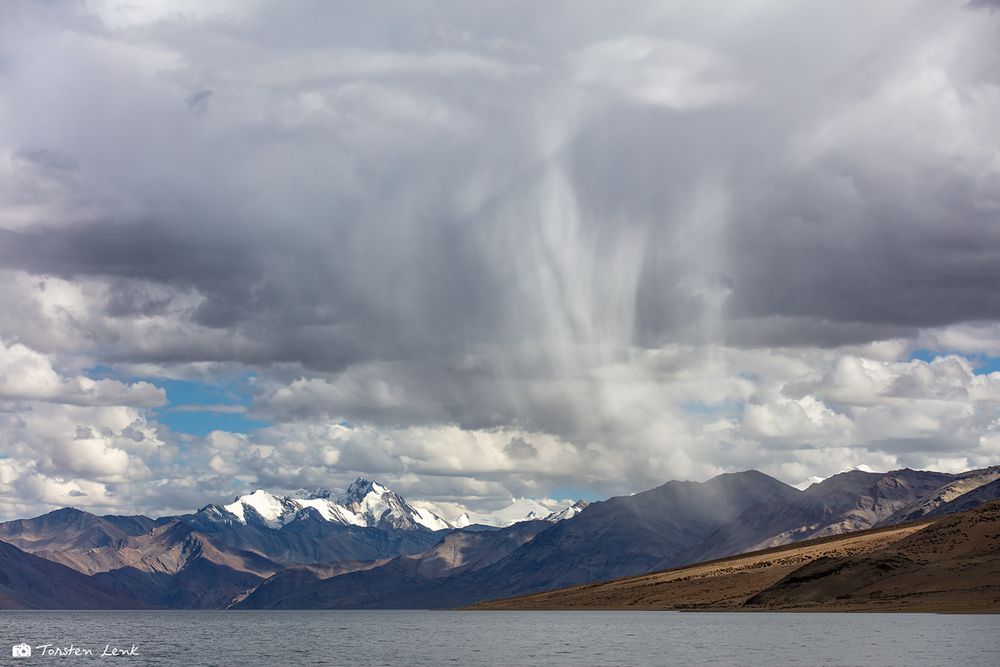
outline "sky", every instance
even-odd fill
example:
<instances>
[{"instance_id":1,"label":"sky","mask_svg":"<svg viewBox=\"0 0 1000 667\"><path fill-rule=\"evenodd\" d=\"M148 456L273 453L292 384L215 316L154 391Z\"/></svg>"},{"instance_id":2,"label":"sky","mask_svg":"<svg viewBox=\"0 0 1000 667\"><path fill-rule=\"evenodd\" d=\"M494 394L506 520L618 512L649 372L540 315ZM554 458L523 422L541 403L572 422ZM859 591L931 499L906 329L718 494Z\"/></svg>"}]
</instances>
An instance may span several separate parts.
<instances>
[{"instance_id":1,"label":"sky","mask_svg":"<svg viewBox=\"0 0 1000 667\"><path fill-rule=\"evenodd\" d=\"M1000 1L895 0L806 3L789 0L602 2L338 2L8 0L0 5L0 518L31 516L66 504L99 513L182 513L256 488L343 487L363 474L449 516L499 508L515 497L596 499L753 467L794 485L852 468L961 470L1000 464Z\"/></svg>"}]
</instances>

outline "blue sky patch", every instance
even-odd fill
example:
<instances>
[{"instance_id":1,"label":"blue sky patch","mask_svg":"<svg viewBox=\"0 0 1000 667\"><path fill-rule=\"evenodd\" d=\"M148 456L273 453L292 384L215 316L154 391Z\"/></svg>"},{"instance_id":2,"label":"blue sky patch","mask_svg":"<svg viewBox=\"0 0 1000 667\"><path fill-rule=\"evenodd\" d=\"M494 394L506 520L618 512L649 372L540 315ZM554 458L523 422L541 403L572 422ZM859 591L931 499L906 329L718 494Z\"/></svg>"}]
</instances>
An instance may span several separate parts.
<instances>
[{"instance_id":1,"label":"blue sky patch","mask_svg":"<svg viewBox=\"0 0 1000 667\"><path fill-rule=\"evenodd\" d=\"M251 419L244 414L252 399L252 374L243 375L213 383L183 380L170 380L158 378L144 378L166 391L168 404L156 410L158 420L174 431L198 435L206 435L214 430L234 431L243 432L267 426L266 422Z\"/></svg>"},{"instance_id":2,"label":"blue sky patch","mask_svg":"<svg viewBox=\"0 0 1000 667\"><path fill-rule=\"evenodd\" d=\"M707 403L699 401L687 402L679 404L680 409L688 415L709 417L723 415L740 415L745 407L745 401L728 400L715 403Z\"/></svg>"},{"instance_id":3,"label":"blue sky patch","mask_svg":"<svg viewBox=\"0 0 1000 667\"><path fill-rule=\"evenodd\" d=\"M909 360L919 360L930 363L937 357L952 355L960 356L966 359L973 365L975 374L980 375L1000 371L1000 357L993 356L982 354L964 354L954 351L934 351L926 349L916 349L910 355Z\"/></svg>"},{"instance_id":4,"label":"blue sky patch","mask_svg":"<svg viewBox=\"0 0 1000 667\"><path fill-rule=\"evenodd\" d=\"M157 420L175 432L204 436L214 430L244 432L268 426L270 423L248 418L245 413L251 403L254 391L254 373L244 373L208 382L151 377L126 376L116 372L109 366L96 366L87 370L88 375L95 378L111 378L127 383L145 381L165 390L168 403L154 410Z\"/></svg>"}]
</instances>

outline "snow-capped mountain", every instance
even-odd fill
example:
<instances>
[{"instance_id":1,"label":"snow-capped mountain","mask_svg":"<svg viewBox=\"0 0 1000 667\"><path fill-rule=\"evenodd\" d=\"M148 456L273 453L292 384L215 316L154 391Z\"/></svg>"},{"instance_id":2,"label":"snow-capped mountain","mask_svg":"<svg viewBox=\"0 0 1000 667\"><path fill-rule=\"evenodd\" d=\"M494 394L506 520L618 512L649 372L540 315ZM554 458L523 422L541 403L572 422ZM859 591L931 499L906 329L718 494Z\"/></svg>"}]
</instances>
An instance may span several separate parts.
<instances>
[{"instance_id":1,"label":"snow-capped mountain","mask_svg":"<svg viewBox=\"0 0 1000 667\"><path fill-rule=\"evenodd\" d=\"M478 526L463 530L431 531L436 514L421 512L378 483L360 479L341 495L324 489L297 491L283 496L256 490L225 507L211 504L194 513L162 517L97 515L73 508L58 509L38 517L0 523L0 574L3 602L15 608L112 608L247 609L450 608L594 581L612 579L734 555L766 545L785 544L869 528L966 512L1000 499L999 467L954 474L906 469L882 473L847 471L801 491L755 470L724 474L705 482L673 481L643 492L596 503L557 507L550 500L522 501L484 518L502 521L538 516L545 507L552 522L530 521L494 529ZM354 527L394 524L416 529ZM51 583L74 589L61 596Z\"/></svg>"},{"instance_id":2,"label":"snow-capped mountain","mask_svg":"<svg viewBox=\"0 0 1000 667\"><path fill-rule=\"evenodd\" d=\"M585 509L589 504L589 502L584 500L580 500L572 505L560 511L553 513L546 517L545 521L554 522L573 518Z\"/></svg>"},{"instance_id":3,"label":"snow-capped mountain","mask_svg":"<svg viewBox=\"0 0 1000 667\"><path fill-rule=\"evenodd\" d=\"M334 523L364 527L376 527L409 530L420 528L439 530L451 528L450 524L429 510L412 506L396 493L376 482L358 477L344 494L337 496L328 489L299 490L287 496L277 496L263 490L256 490L249 494L236 498L234 502L221 508L242 524L262 524L272 528L280 528L294 520L317 515L322 519Z\"/></svg>"},{"instance_id":4,"label":"snow-capped mountain","mask_svg":"<svg viewBox=\"0 0 1000 667\"><path fill-rule=\"evenodd\" d=\"M555 522L571 518L584 509L589 504L582 500L571 505L549 502L544 505L540 502L532 499L523 498L514 500L510 505L491 513L463 513L454 523L455 527L465 527L471 525L482 525L496 527L505 527L524 521L542 520L551 522Z\"/></svg>"},{"instance_id":5,"label":"snow-capped mountain","mask_svg":"<svg viewBox=\"0 0 1000 667\"><path fill-rule=\"evenodd\" d=\"M367 525L389 526L399 529L413 528L414 524L423 526L432 530L450 529L450 524L429 510L412 506L396 493L376 482L359 477L338 500L339 504L363 519Z\"/></svg>"},{"instance_id":6,"label":"snow-capped mountain","mask_svg":"<svg viewBox=\"0 0 1000 667\"><path fill-rule=\"evenodd\" d=\"M473 524L495 527L506 527L523 521L542 520L554 522L573 517L588 505L584 500L571 505L549 501L540 502L530 499L515 499L511 505L492 513L464 513L455 522L448 522L430 510L412 505L398 494L377 482L359 477L340 495L328 489L300 489L285 496L279 496L264 490L257 490L236 498L232 503L222 506L208 506L202 510L203 515L212 517L214 521L233 521L249 525L262 525L276 530L294 521L315 518L342 525L410 530L424 528L432 531L466 527Z\"/></svg>"},{"instance_id":7,"label":"snow-capped mountain","mask_svg":"<svg viewBox=\"0 0 1000 667\"><path fill-rule=\"evenodd\" d=\"M288 498L277 497L264 490L255 490L249 494L239 497L232 503L223 507L225 511L235 516L238 521L245 524L256 523L263 523L275 529L286 523L287 519L299 511L301 507Z\"/></svg>"}]
</instances>

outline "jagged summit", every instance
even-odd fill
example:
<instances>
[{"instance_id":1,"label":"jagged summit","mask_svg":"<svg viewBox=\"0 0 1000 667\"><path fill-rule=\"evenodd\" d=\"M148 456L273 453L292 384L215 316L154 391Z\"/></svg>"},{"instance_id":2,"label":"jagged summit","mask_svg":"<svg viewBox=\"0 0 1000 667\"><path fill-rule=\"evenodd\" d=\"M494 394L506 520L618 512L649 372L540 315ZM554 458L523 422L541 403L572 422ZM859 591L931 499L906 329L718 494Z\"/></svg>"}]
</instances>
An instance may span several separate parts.
<instances>
[{"instance_id":1,"label":"jagged summit","mask_svg":"<svg viewBox=\"0 0 1000 667\"><path fill-rule=\"evenodd\" d=\"M328 499L335 496L335 493L329 489L325 488L315 488L311 489L301 488L290 493L288 497L294 499L312 500L323 499Z\"/></svg>"},{"instance_id":2,"label":"jagged summit","mask_svg":"<svg viewBox=\"0 0 1000 667\"><path fill-rule=\"evenodd\" d=\"M573 518L589 506L589 502L585 500L580 500L572 505L558 512L555 512L546 517L546 520L552 522Z\"/></svg>"},{"instance_id":3,"label":"jagged summit","mask_svg":"<svg viewBox=\"0 0 1000 667\"><path fill-rule=\"evenodd\" d=\"M337 493L327 488L300 488L283 497L259 488L235 498L232 503L222 506L210 505L199 512L214 521L233 521L247 525L261 525L278 530L293 521L319 520L350 526L408 530L426 529L434 531L465 527L474 524L501 527L524 521L543 520L554 522L575 516L587 504L583 501L571 506L564 503L557 504L547 501L544 505L532 499L517 499L508 507L490 514L464 514L454 522L448 522L429 509L413 505L397 493L377 481L358 476L343 493Z\"/></svg>"},{"instance_id":4,"label":"jagged summit","mask_svg":"<svg viewBox=\"0 0 1000 667\"><path fill-rule=\"evenodd\" d=\"M240 523L262 525L278 529L297 519L306 519L317 516L322 520L345 525L411 530L415 529L444 530L453 526L429 510L413 507L402 497L375 481L359 477L350 485L345 493L334 498L334 493L328 489L300 489L286 496L279 496L260 489L239 497L221 509Z\"/></svg>"},{"instance_id":5,"label":"jagged summit","mask_svg":"<svg viewBox=\"0 0 1000 667\"><path fill-rule=\"evenodd\" d=\"M375 481L367 479L363 477L358 477L347 489L344 494L340 496L339 501L342 504L347 504L361 502L371 493L379 495L390 493L396 495L387 488Z\"/></svg>"},{"instance_id":6,"label":"jagged summit","mask_svg":"<svg viewBox=\"0 0 1000 667\"><path fill-rule=\"evenodd\" d=\"M511 499L511 504L499 510L489 513L463 513L455 522L455 527L463 527L471 525L476 525L496 527L504 527L525 521L543 521L554 522L573 517L585 508L588 503L581 500L572 505L547 501L544 505L538 501L526 498Z\"/></svg>"}]
</instances>

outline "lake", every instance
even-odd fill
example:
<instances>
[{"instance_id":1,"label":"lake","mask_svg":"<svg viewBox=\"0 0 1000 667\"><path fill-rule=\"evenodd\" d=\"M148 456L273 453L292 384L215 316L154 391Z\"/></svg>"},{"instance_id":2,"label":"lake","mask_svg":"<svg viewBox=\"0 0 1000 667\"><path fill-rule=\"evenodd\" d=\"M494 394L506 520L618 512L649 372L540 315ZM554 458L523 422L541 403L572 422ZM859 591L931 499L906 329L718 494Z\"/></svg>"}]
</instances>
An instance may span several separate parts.
<instances>
[{"instance_id":1,"label":"lake","mask_svg":"<svg viewBox=\"0 0 1000 667\"><path fill-rule=\"evenodd\" d=\"M1000 665L1000 615L596 612L313 611L152 611L130 612L1 611L0 636L4 664L68 664L110 660L119 665L172 665L194 667L241 665L342 665L356 667L380 665L727 665ZM32 658L12 661L10 646L24 642L33 648ZM127 655L101 657L116 650Z\"/></svg>"}]
</instances>

